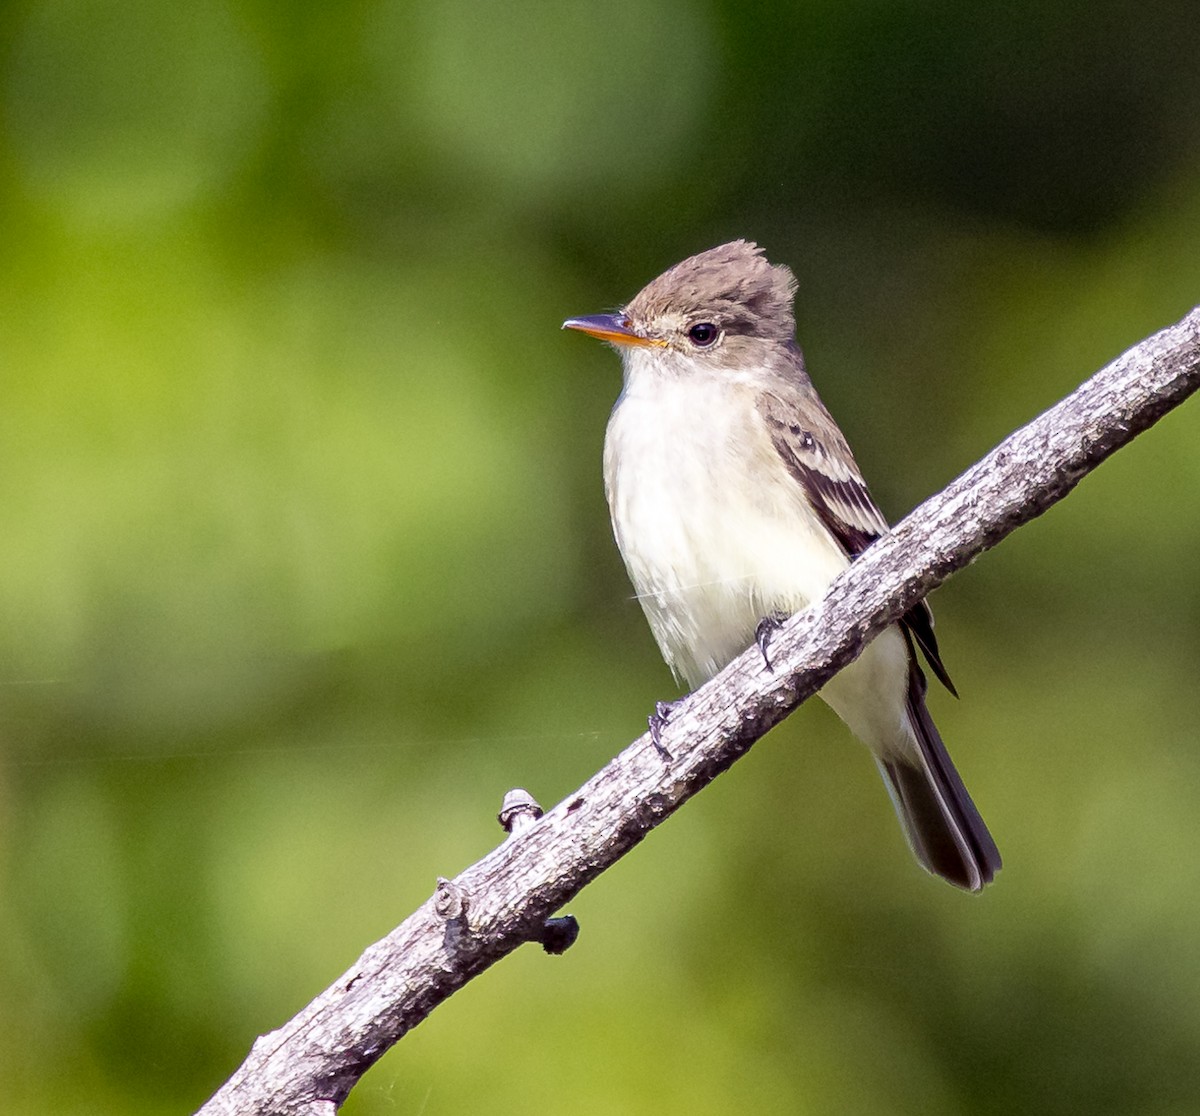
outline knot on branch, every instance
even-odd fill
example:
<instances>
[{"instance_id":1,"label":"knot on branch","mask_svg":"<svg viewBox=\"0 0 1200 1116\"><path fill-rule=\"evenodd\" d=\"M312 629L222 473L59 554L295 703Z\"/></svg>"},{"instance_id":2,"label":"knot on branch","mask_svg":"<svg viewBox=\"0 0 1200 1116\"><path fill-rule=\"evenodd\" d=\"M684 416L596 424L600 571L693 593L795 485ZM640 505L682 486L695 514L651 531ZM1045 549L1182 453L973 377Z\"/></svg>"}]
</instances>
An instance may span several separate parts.
<instances>
[{"instance_id":1,"label":"knot on branch","mask_svg":"<svg viewBox=\"0 0 1200 1116\"><path fill-rule=\"evenodd\" d=\"M502 827L511 835L515 835L527 829L536 821L543 816L544 811L528 791L521 788L514 788L505 794L498 820Z\"/></svg>"},{"instance_id":2,"label":"knot on branch","mask_svg":"<svg viewBox=\"0 0 1200 1116\"><path fill-rule=\"evenodd\" d=\"M434 902L434 908L437 915L448 922L464 921L469 908L469 898L466 892L453 881L438 876Z\"/></svg>"},{"instance_id":3,"label":"knot on branch","mask_svg":"<svg viewBox=\"0 0 1200 1116\"><path fill-rule=\"evenodd\" d=\"M573 945L577 939L580 931L579 923L573 915L567 915L546 920L537 939L547 954L560 955Z\"/></svg>"}]
</instances>

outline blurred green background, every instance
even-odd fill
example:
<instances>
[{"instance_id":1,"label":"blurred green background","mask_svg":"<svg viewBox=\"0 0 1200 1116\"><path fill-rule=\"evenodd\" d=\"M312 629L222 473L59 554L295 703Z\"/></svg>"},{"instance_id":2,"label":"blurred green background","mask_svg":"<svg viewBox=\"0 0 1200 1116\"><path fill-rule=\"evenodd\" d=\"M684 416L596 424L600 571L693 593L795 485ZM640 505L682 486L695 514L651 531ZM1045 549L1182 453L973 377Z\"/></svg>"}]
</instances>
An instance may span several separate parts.
<instances>
[{"instance_id":1,"label":"blurred green background","mask_svg":"<svg viewBox=\"0 0 1200 1116\"><path fill-rule=\"evenodd\" d=\"M1200 301L1200 73L1191 0L985 6L956 3L478 3L28 0L0 8L0 1093L5 1113L179 1113L198 1107L264 1032L294 1013L433 890L499 840L494 813L512 785L554 804L642 730L653 701L676 693L633 601L609 533L598 458L620 366L604 347L558 330L564 317L615 307L676 259L740 235L797 271L800 336L813 374L888 514L897 518L1110 358ZM1100 469L1075 494L938 592L939 633L963 700L934 696L934 713L1006 857L1000 880L980 899L958 894L915 868L869 759L824 707L806 708L571 906L584 933L563 959L525 948L456 996L366 1076L347 1113L1039 1113L1200 1113L1200 404L1193 401Z\"/></svg>"}]
</instances>

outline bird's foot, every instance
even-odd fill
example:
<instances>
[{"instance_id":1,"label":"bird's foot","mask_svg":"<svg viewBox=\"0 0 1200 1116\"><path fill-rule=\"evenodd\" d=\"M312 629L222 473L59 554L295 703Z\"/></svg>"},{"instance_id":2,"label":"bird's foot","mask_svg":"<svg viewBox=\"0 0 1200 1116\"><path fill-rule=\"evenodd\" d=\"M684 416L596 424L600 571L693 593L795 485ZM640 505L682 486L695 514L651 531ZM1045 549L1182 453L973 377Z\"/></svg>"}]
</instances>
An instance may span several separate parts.
<instances>
[{"instance_id":1,"label":"bird's foot","mask_svg":"<svg viewBox=\"0 0 1200 1116\"><path fill-rule=\"evenodd\" d=\"M755 630L755 642L759 649L762 656L764 665L768 672L773 673L774 669L769 656L769 647L772 638L788 618L788 614L781 612L773 612L760 620Z\"/></svg>"},{"instance_id":2,"label":"bird's foot","mask_svg":"<svg viewBox=\"0 0 1200 1116\"><path fill-rule=\"evenodd\" d=\"M655 749L663 759L668 761L673 758L667 748L662 744L661 737L662 730L667 724L671 715L680 704L682 699L672 701L660 701L656 703L655 712L649 716L648 720L650 736Z\"/></svg>"}]
</instances>

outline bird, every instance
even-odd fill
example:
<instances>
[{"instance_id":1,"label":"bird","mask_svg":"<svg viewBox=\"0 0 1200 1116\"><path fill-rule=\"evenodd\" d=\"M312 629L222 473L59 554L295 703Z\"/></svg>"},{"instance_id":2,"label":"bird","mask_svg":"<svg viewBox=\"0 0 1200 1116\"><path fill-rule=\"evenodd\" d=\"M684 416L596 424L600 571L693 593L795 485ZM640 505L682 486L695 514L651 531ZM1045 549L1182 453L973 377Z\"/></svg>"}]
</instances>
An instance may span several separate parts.
<instances>
[{"instance_id":1,"label":"bird","mask_svg":"<svg viewBox=\"0 0 1200 1116\"><path fill-rule=\"evenodd\" d=\"M821 598L831 581L890 528L865 482L844 435L816 393L795 335L796 280L788 266L771 264L758 244L739 239L690 256L654 279L618 312L567 319L562 325L613 345L623 361L623 384L606 429L602 470L615 541L659 649L678 680L696 689L757 641L765 659L771 634L781 621ZM917 653L952 694L956 691L940 656L929 605L923 600L869 643L860 656L826 683L819 695L872 752L916 860L931 873L966 891L979 892L1002 866L997 848L946 749L926 706L927 682ZM651 730L669 715L672 703L660 703Z\"/></svg>"}]
</instances>

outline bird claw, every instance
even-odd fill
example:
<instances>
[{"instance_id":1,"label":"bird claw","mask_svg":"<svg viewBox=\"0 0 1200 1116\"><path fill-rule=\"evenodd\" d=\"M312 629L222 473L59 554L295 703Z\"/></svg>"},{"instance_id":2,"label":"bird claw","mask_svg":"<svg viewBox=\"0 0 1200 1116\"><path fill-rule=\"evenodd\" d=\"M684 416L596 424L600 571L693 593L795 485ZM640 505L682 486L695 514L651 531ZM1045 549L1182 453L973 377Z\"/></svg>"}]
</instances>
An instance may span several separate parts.
<instances>
[{"instance_id":1,"label":"bird claw","mask_svg":"<svg viewBox=\"0 0 1200 1116\"><path fill-rule=\"evenodd\" d=\"M648 721L651 740L656 750L663 759L668 761L673 758L668 749L662 744L661 737L662 730L667 724L671 715L680 703L679 701L658 701L655 707L655 712L649 716Z\"/></svg>"},{"instance_id":2,"label":"bird claw","mask_svg":"<svg viewBox=\"0 0 1200 1116\"><path fill-rule=\"evenodd\" d=\"M769 657L769 646L772 638L781 627L787 618L787 613L774 612L763 617L759 622L755 630L755 642L761 653L764 665L767 671L773 673L774 669Z\"/></svg>"}]
</instances>

